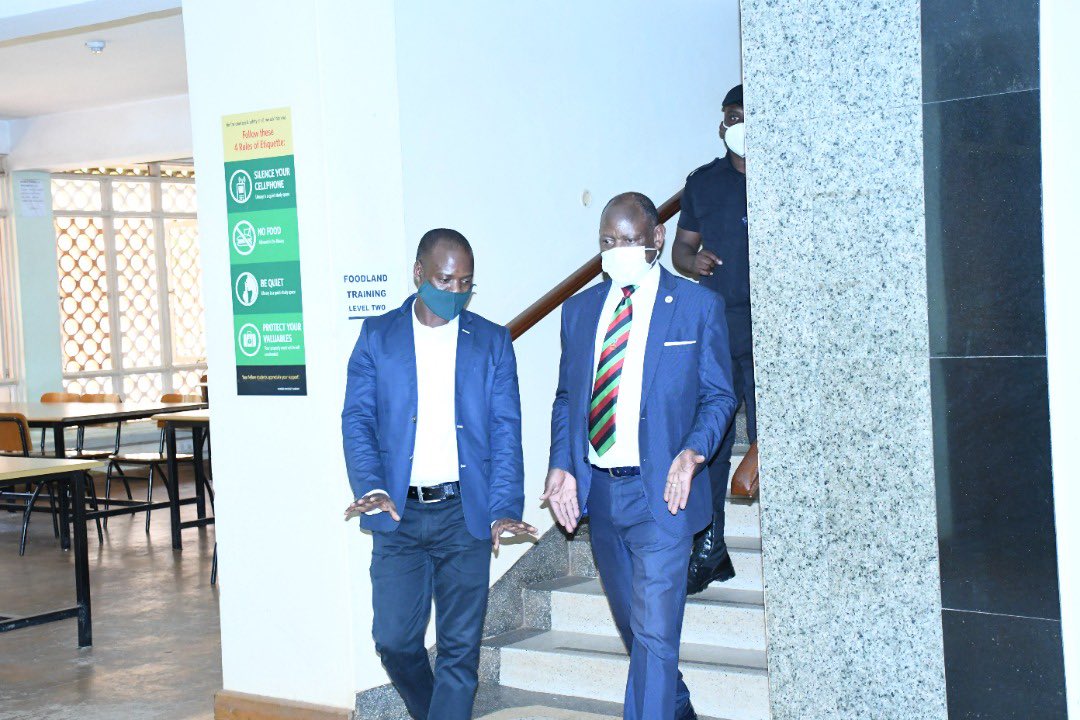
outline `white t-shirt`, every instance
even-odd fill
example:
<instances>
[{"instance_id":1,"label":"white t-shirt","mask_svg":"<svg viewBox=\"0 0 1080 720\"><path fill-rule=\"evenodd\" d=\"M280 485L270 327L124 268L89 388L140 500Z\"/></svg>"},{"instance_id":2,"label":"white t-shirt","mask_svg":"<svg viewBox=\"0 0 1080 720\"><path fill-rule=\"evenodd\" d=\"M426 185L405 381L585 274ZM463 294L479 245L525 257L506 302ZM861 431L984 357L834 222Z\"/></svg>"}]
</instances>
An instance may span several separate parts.
<instances>
[{"instance_id":1,"label":"white t-shirt","mask_svg":"<svg viewBox=\"0 0 1080 720\"><path fill-rule=\"evenodd\" d=\"M459 327L458 318L438 327L427 327L417 317L414 309L412 313L418 393L416 438L412 461L411 486L429 486L459 481L459 466L456 421L456 357Z\"/></svg>"}]
</instances>

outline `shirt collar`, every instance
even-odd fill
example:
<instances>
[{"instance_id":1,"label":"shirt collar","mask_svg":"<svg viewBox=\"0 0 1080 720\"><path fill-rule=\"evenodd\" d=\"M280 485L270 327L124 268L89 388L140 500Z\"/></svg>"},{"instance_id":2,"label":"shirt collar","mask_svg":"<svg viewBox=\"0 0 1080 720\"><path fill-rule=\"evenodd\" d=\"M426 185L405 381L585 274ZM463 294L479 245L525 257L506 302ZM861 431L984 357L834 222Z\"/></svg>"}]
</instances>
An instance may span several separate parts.
<instances>
[{"instance_id":1,"label":"shirt collar","mask_svg":"<svg viewBox=\"0 0 1080 720\"><path fill-rule=\"evenodd\" d=\"M631 296L631 300L637 297L648 296L655 296L658 290L661 274L661 267L658 259L637 283L637 288ZM618 286L612 281L610 291L608 292L622 296L622 286Z\"/></svg>"},{"instance_id":2,"label":"shirt collar","mask_svg":"<svg viewBox=\"0 0 1080 720\"><path fill-rule=\"evenodd\" d=\"M410 313L412 317L414 332L443 333L449 334L456 333L459 325L460 315L444 325L436 327L430 327L422 323L417 316L414 308L412 308Z\"/></svg>"}]
</instances>

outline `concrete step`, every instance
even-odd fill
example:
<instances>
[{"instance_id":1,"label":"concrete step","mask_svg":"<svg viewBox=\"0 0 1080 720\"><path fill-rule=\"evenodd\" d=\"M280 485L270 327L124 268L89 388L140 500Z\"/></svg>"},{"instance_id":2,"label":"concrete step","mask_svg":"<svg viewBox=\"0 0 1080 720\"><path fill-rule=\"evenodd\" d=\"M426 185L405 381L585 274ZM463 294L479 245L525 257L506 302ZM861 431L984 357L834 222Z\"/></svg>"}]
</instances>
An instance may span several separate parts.
<instances>
[{"instance_id":1,"label":"concrete step","mask_svg":"<svg viewBox=\"0 0 1080 720\"><path fill-rule=\"evenodd\" d=\"M731 545L729 551L736 573L736 577L723 583L715 584L730 589L762 592L763 588L761 556L761 549L741 549ZM598 577L590 545L588 540L576 539L569 544L570 562L570 574L577 577L594 578Z\"/></svg>"},{"instance_id":2,"label":"concrete step","mask_svg":"<svg viewBox=\"0 0 1080 720\"><path fill-rule=\"evenodd\" d=\"M765 651L765 619L762 593L758 591L734 589L721 584L689 598L686 606L682 639L684 643L713 645L750 650ZM596 579L567 577L533 586L525 592L525 602L530 605L525 617L536 616L550 608L550 630L616 637L617 633L601 583Z\"/></svg>"},{"instance_id":3,"label":"concrete step","mask_svg":"<svg viewBox=\"0 0 1080 720\"><path fill-rule=\"evenodd\" d=\"M501 646L500 681L502 685L525 690L566 695L617 703L623 701L629 660L620 640L616 637L557 631L546 631L523 637L519 635ZM764 651L687 643L682 646L680 667L691 693L692 701L698 714L734 720L767 720L769 716L768 683Z\"/></svg>"}]
</instances>

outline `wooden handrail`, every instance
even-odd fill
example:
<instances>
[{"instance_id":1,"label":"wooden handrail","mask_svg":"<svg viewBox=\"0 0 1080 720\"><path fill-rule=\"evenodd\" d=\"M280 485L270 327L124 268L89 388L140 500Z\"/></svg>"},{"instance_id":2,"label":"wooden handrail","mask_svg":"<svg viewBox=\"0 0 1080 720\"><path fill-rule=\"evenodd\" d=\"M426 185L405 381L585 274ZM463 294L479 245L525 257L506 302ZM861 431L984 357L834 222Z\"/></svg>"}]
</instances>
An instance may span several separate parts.
<instances>
[{"instance_id":1,"label":"wooden handrail","mask_svg":"<svg viewBox=\"0 0 1080 720\"><path fill-rule=\"evenodd\" d=\"M515 340L539 322L568 299L578 292L601 273L601 257L597 254L537 300L507 324L511 338ZM665 223L676 215L681 210L681 197L684 190L681 189L657 208L660 223Z\"/></svg>"}]
</instances>

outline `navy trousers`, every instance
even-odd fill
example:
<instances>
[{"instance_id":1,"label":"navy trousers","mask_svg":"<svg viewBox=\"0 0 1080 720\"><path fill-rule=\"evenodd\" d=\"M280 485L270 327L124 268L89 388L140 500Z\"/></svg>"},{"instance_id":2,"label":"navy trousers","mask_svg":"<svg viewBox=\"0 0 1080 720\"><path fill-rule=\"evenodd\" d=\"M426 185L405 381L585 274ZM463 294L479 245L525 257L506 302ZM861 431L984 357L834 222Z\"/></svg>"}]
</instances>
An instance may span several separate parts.
<instances>
[{"instance_id":1,"label":"navy trousers","mask_svg":"<svg viewBox=\"0 0 1080 720\"><path fill-rule=\"evenodd\" d=\"M731 468L731 459L736 437L736 422L734 414L717 453L707 467L713 496L714 516L719 518L722 527ZM748 349L746 352L733 353L731 357L733 385L737 404L745 404L748 436L751 443L756 440L756 403L753 353Z\"/></svg>"},{"instance_id":2,"label":"navy trousers","mask_svg":"<svg viewBox=\"0 0 1080 720\"><path fill-rule=\"evenodd\" d=\"M412 717L418 720L469 720L477 687L481 640L487 603L491 547L490 541L477 539L467 531L460 498L429 504L409 500L402 514L402 521L394 533L375 532L371 571L374 616L373 631L376 649L389 676ZM437 655L433 673L424 643L433 597L436 611Z\"/></svg>"},{"instance_id":3,"label":"navy trousers","mask_svg":"<svg viewBox=\"0 0 1080 720\"><path fill-rule=\"evenodd\" d=\"M624 720L669 720L686 715L690 708L689 692L678 669L680 641L687 589L687 572L693 536L677 537L660 530L648 507L641 476L615 478L594 470L588 500L591 540L595 560L618 630L630 656L630 667L624 702Z\"/></svg>"}]
</instances>

